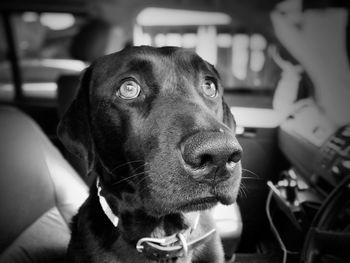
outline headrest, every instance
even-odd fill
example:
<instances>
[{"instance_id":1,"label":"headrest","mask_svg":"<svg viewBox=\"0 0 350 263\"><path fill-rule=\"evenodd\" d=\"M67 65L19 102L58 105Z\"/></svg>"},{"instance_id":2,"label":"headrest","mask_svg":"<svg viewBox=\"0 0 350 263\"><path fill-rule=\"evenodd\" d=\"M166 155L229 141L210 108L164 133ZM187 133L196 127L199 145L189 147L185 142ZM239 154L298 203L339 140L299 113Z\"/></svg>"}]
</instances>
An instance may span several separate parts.
<instances>
[{"instance_id":1,"label":"headrest","mask_svg":"<svg viewBox=\"0 0 350 263\"><path fill-rule=\"evenodd\" d=\"M94 19L89 21L84 25L80 29L77 35L74 36L71 44L70 51L72 58L88 62L92 61L98 57L106 54L110 34L112 29L112 25L105 22L101 20Z\"/></svg>"}]
</instances>

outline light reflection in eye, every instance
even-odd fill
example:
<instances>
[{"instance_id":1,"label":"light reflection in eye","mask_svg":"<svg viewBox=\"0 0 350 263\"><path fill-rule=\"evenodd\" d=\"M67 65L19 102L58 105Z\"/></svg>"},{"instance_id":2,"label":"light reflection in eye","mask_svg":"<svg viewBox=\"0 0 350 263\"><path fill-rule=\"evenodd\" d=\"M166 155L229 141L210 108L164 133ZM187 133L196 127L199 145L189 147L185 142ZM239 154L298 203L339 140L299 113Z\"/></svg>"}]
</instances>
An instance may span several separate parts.
<instances>
[{"instance_id":1,"label":"light reflection in eye","mask_svg":"<svg viewBox=\"0 0 350 263\"><path fill-rule=\"evenodd\" d=\"M214 82L210 80L206 80L202 86L203 91L205 95L211 98L212 98L216 97L217 93L217 88Z\"/></svg>"},{"instance_id":2,"label":"light reflection in eye","mask_svg":"<svg viewBox=\"0 0 350 263\"><path fill-rule=\"evenodd\" d=\"M141 90L139 85L134 81L129 80L122 83L122 84L118 90L117 93L118 96L123 99L128 100L136 98L139 95L140 91Z\"/></svg>"}]
</instances>

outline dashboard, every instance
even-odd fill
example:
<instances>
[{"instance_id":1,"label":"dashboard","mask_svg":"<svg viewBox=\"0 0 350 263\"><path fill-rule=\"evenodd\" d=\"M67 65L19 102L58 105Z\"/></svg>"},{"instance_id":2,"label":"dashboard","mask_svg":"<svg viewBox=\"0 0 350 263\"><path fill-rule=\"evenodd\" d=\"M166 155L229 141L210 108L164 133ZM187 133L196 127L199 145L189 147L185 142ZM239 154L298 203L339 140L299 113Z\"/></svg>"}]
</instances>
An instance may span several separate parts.
<instances>
[{"instance_id":1,"label":"dashboard","mask_svg":"<svg viewBox=\"0 0 350 263\"><path fill-rule=\"evenodd\" d=\"M314 171L313 175L311 179L312 184L316 186L320 191L326 194L333 190L344 178L350 175L350 125L345 125L335 132L322 146L319 152L316 156L315 161L313 167Z\"/></svg>"},{"instance_id":2,"label":"dashboard","mask_svg":"<svg viewBox=\"0 0 350 263\"><path fill-rule=\"evenodd\" d=\"M280 148L291 164L297 175L322 196L327 196L343 178L350 174L350 125L345 125L341 127L335 127L319 109L315 106L311 105L307 105L296 112L288 118L285 122L281 124L279 132L279 144Z\"/></svg>"}]
</instances>

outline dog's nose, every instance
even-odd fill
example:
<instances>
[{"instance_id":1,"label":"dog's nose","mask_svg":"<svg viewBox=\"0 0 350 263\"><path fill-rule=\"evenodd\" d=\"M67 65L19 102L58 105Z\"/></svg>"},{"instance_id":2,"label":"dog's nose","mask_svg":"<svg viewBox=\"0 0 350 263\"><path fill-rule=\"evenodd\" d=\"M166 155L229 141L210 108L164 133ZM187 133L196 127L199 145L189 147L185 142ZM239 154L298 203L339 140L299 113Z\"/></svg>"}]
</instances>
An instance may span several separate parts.
<instances>
[{"instance_id":1,"label":"dog's nose","mask_svg":"<svg viewBox=\"0 0 350 263\"><path fill-rule=\"evenodd\" d=\"M234 169L237 162L239 162L242 156L242 149L236 139L233 135L221 132L199 132L186 139L181 145L181 149L182 157L185 163L185 168L193 178L199 181L220 181L228 178Z\"/></svg>"}]
</instances>

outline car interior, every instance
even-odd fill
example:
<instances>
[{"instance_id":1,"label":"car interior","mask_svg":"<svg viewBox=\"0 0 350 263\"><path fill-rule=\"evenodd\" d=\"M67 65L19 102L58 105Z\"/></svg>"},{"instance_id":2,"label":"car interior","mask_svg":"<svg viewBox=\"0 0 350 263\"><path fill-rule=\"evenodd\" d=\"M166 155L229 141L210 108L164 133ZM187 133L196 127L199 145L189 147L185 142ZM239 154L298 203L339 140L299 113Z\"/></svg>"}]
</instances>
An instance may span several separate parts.
<instances>
[{"instance_id":1,"label":"car interior","mask_svg":"<svg viewBox=\"0 0 350 263\"><path fill-rule=\"evenodd\" d=\"M241 186L237 202L231 206L218 205L212 211L224 249L226 262L259 263L271 262L332 263L350 262L350 74L349 57L350 45L348 16L350 5L347 0L248 0L244 1L212 0L177 1L173 0L152 1L124 0L1 0L0 8L0 186L0 263L23 262L63 262L70 237L70 222L86 198L96 178L87 177L82 161L67 151L59 140L56 131L58 123L76 96L81 72L96 58L134 45L179 46L193 50L217 68L225 90L224 98L237 122L236 135L243 149Z\"/></svg>"}]
</instances>

